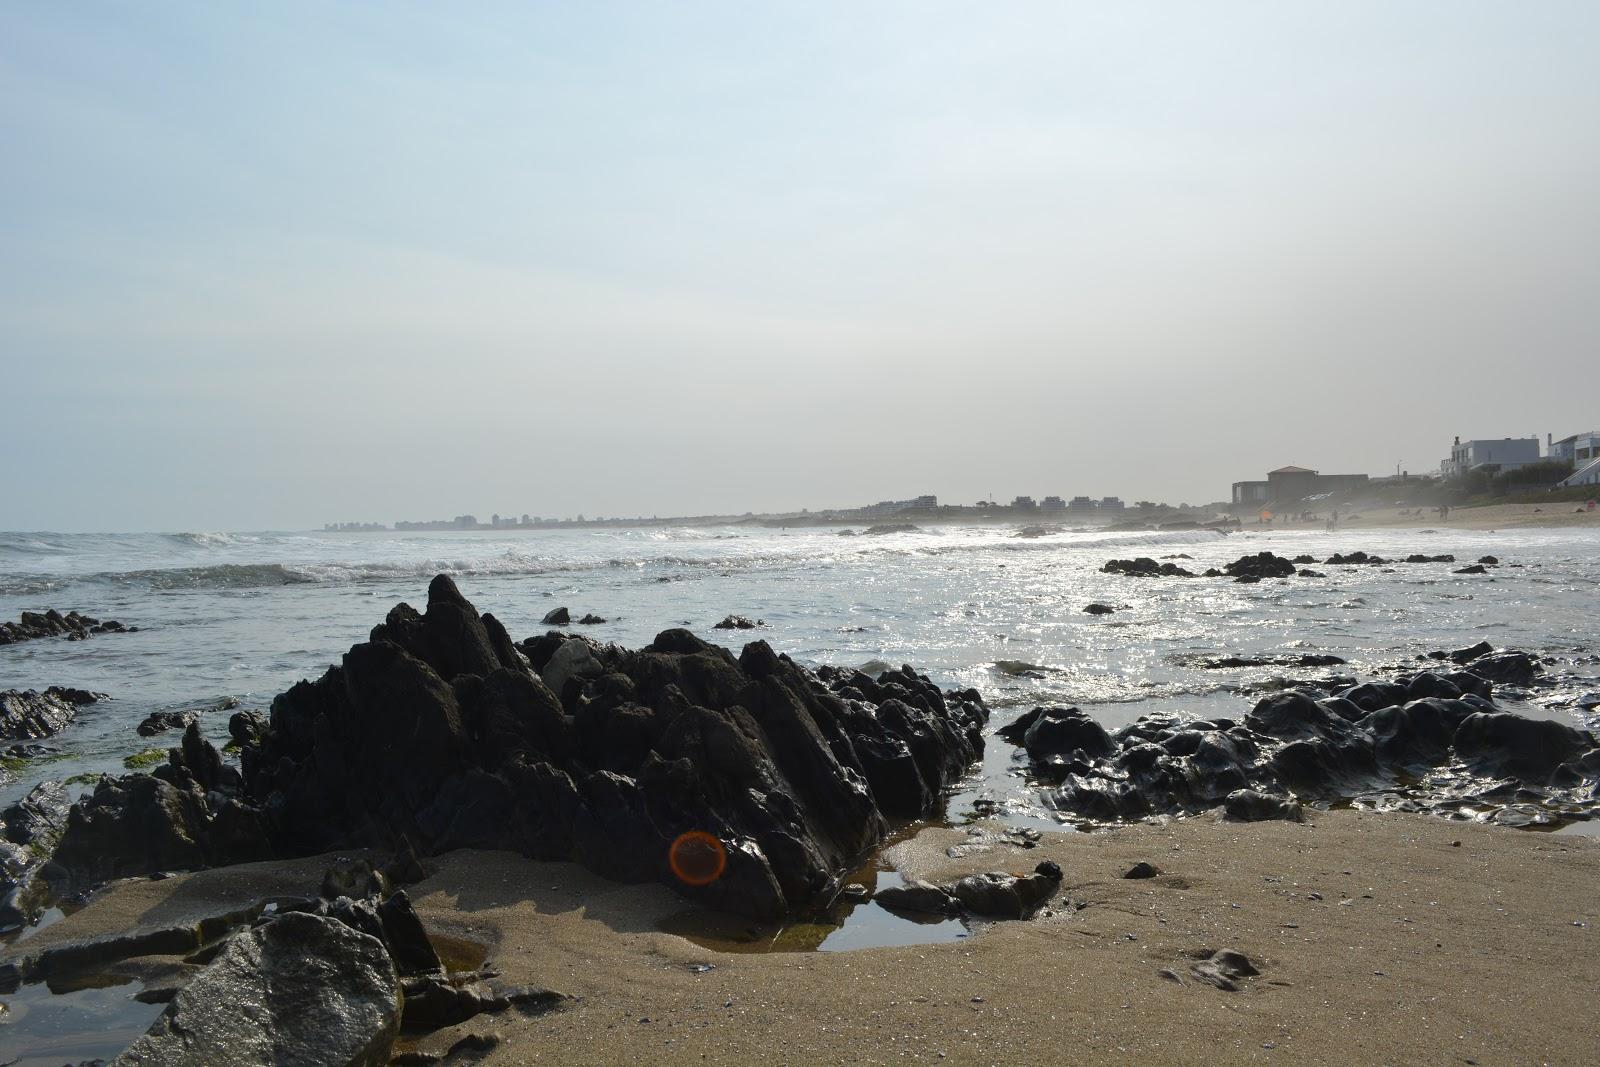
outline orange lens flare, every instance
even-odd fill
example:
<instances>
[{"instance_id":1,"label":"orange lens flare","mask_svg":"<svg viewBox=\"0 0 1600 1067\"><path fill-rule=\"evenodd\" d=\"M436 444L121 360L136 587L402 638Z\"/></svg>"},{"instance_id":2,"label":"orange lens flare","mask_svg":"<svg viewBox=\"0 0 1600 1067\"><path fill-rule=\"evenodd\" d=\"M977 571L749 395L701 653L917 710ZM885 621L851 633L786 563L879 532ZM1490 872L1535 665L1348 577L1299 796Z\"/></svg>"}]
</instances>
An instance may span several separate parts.
<instances>
[{"instance_id":1,"label":"orange lens flare","mask_svg":"<svg viewBox=\"0 0 1600 1067\"><path fill-rule=\"evenodd\" d=\"M672 871L679 880L690 886L705 886L714 882L722 876L727 866L727 856L723 845L715 836L703 831L689 831L676 838L669 848L668 860Z\"/></svg>"}]
</instances>

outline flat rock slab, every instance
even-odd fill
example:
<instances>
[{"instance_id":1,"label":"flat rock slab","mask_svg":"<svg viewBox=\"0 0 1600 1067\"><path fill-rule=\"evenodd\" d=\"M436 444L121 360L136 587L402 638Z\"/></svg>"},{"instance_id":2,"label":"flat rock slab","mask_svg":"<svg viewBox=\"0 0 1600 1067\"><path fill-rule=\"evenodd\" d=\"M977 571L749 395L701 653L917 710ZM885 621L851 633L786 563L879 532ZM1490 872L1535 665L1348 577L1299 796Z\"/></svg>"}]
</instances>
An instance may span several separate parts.
<instances>
[{"instance_id":1,"label":"flat rock slab","mask_svg":"<svg viewBox=\"0 0 1600 1067\"><path fill-rule=\"evenodd\" d=\"M113 1061L114 1067L198 1067L221 1064L249 1067L379 1067L387 1063L398 1031L400 1008L399 985L392 962L380 941L330 918L294 912L233 937L213 963L178 993L150 1030Z\"/></svg>"},{"instance_id":2,"label":"flat rock slab","mask_svg":"<svg viewBox=\"0 0 1600 1067\"><path fill-rule=\"evenodd\" d=\"M274 860L176 875L159 879L132 879L114 883L97 893L88 904L53 925L36 931L33 936L0 952L0 963L24 957L37 959L47 952L69 946L147 934L174 928L197 927L270 898L316 895L325 870L341 857L367 856L358 850L287 860Z\"/></svg>"}]
</instances>

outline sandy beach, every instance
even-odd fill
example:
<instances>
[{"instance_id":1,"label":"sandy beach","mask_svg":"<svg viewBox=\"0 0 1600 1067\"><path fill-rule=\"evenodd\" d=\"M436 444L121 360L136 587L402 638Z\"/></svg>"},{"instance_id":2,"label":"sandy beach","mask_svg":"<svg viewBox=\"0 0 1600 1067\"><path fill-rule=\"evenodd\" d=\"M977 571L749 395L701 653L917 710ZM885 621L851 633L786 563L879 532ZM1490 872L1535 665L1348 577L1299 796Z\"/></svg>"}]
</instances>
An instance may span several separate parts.
<instances>
[{"instance_id":1,"label":"sandy beach","mask_svg":"<svg viewBox=\"0 0 1600 1067\"><path fill-rule=\"evenodd\" d=\"M1000 845L950 860L945 849L971 840L964 831L930 828L890 854L904 875L941 879L991 869L1026 871L1042 858L1055 859L1067 873L1061 896L1032 921L994 924L959 942L841 952L718 952L659 928L686 905L664 887L613 884L571 864L536 863L501 852L456 852L431 861L432 875L410 891L431 933L479 941L505 981L545 986L576 998L563 1010L539 1017L485 1016L427 1035L412 1048L439 1054L470 1035L494 1037L481 1063L1112 1063L1579 1064L1600 1059L1600 1038L1590 1023L1600 924L1600 840L1453 823L1424 816L1314 813L1309 824L1227 824L1211 816L1092 834L1048 834L1036 849ZM30 952L137 923L192 921L261 894L314 889L316 859L123 883L25 945ZM1228 993L1198 980L1190 972L1197 955L1224 947L1245 953L1261 972ZM1120 877L1139 860L1157 865L1159 876L1142 881Z\"/></svg>"},{"instance_id":2,"label":"sandy beach","mask_svg":"<svg viewBox=\"0 0 1600 1067\"><path fill-rule=\"evenodd\" d=\"M1436 508L1403 508L1365 509L1353 517L1340 516L1340 529L1388 528L1414 527L1443 530L1452 529L1483 530L1541 528L1600 528L1600 507L1589 511L1582 502L1555 501L1541 504L1512 504L1451 508L1447 518L1440 518ZM1303 524L1316 527L1319 523ZM1248 523L1243 529L1252 529Z\"/></svg>"}]
</instances>

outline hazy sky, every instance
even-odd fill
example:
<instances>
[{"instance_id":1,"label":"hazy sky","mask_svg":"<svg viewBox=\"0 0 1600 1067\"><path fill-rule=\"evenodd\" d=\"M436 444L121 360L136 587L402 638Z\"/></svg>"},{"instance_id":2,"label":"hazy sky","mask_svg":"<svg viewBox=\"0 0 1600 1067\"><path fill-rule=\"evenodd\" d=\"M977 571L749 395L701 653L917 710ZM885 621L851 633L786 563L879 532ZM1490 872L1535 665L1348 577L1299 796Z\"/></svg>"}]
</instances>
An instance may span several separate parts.
<instances>
[{"instance_id":1,"label":"hazy sky","mask_svg":"<svg viewBox=\"0 0 1600 1067\"><path fill-rule=\"evenodd\" d=\"M473 513L642 514L844 505L932 491L948 501L1052 492L1196 501L1226 497L1229 483L1289 462L1333 472L1436 469L1453 436L1563 435L1600 425L1600 3L1129 3L239 4L0 2L0 529L259 529Z\"/></svg>"}]
</instances>

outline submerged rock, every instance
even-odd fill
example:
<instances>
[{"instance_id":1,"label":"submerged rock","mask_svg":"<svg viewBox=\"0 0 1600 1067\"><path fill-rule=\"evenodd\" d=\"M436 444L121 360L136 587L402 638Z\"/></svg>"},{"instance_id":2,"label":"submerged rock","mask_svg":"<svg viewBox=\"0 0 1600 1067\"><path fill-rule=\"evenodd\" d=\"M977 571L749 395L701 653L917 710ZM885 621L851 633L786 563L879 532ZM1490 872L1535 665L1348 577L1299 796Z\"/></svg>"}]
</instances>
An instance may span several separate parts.
<instances>
[{"instance_id":1,"label":"submerged rock","mask_svg":"<svg viewBox=\"0 0 1600 1067\"><path fill-rule=\"evenodd\" d=\"M64 637L70 640L82 640L94 634L136 632L138 627L126 627L115 621L101 621L74 611L63 614L55 609L49 609L44 612L22 611L18 622L0 621L0 646L48 637Z\"/></svg>"},{"instance_id":2,"label":"submerged rock","mask_svg":"<svg viewBox=\"0 0 1600 1067\"><path fill-rule=\"evenodd\" d=\"M1120 574L1131 577L1195 577L1193 573L1171 562L1159 563L1150 557L1138 557L1134 559L1112 559L1102 566L1102 572Z\"/></svg>"},{"instance_id":3,"label":"submerged rock","mask_svg":"<svg viewBox=\"0 0 1600 1067\"><path fill-rule=\"evenodd\" d=\"M1256 554L1243 556L1224 567L1224 573L1235 578L1244 577L1263 578L1293 576L1297 569L1293 561L1276 555L1266 550Z\"/></svg>"},{"instance_id":4,"label":"submerged rock","mask_svg":"<svg viewBox=\"0 0 1600 1067\"><path fill-rule=\"evenodd\" d=\"M395 969L381 941L329 917L291 912L232 938L215 960L174 997L156 1023L113 1061L113 1067L204 1067L224 1063L241 1067L379 1067L387 1063L400 1025L400 985Z\"/></svg>"},{"instance_id":5,"label":"submerged rock","mask_svg":"<svg viewBox=\"0 0 1600 1067\"><path fill-rule=\"evenodd\" d=\"M758 621L753 621L747 617L740 615L728 615L721 621L715 624L714 629L735 629L744 630L756 628L763 624Z\"/></svg>"},{"instance_id":6,"label":"submerged rock","mask_svg":"<svg viewBox=\"0 0 1600 1067\"><path fill-rule=\"evenodd\" d=\"M185 729L191 724L197 721L198 716L195 712L169 710L150 713L135 729L140 736L149 737L171 729Z\"/></svg>"},{"instance_id":7,"label":"submerged rock","mask_svg":"<svg viewBox=\"0 0 1600 1067\"><path fill-rule=\"evenodd\" d=\"M1032 873L1021 876L998 871L972 875L945 886L916 881L880 890L873 899L885 908L916 914L968 914L985 918L1020 919L1029 917L1054 895L1064 878L1061 869L1055 862L1046 860L1038 864Z\"/></svg>"}]
</instances>

